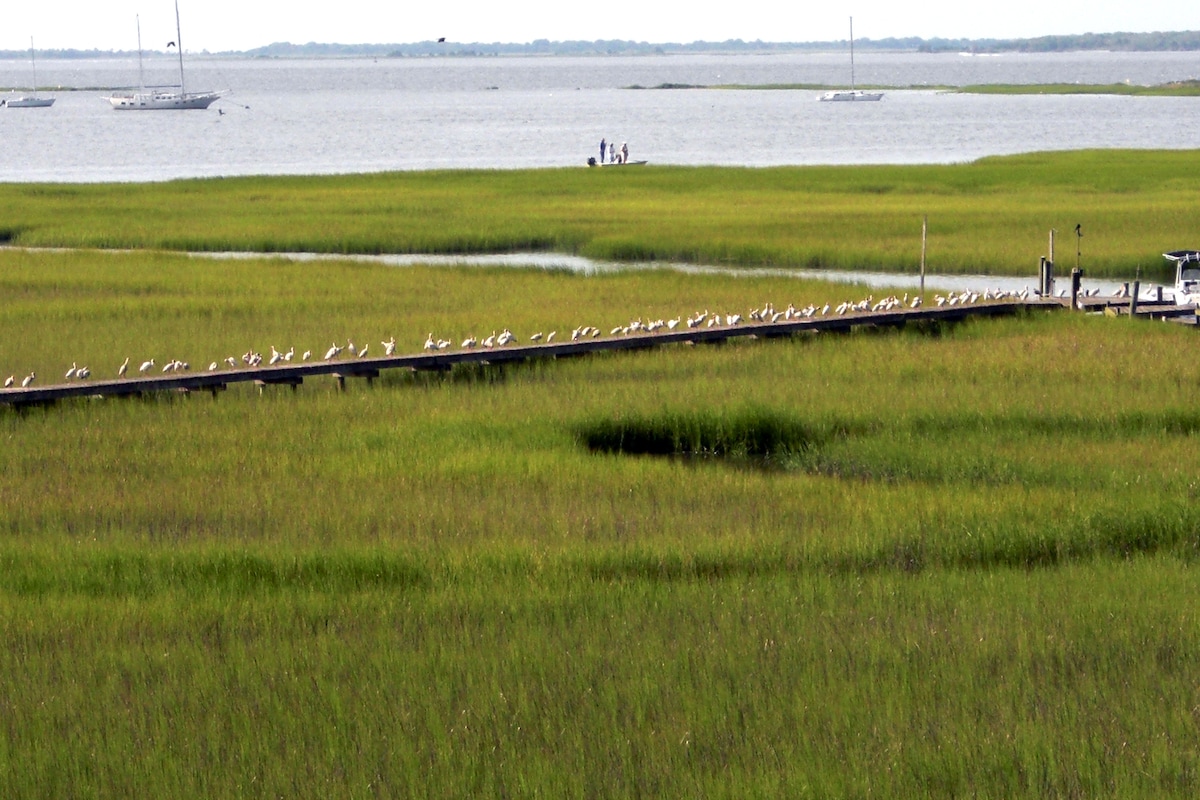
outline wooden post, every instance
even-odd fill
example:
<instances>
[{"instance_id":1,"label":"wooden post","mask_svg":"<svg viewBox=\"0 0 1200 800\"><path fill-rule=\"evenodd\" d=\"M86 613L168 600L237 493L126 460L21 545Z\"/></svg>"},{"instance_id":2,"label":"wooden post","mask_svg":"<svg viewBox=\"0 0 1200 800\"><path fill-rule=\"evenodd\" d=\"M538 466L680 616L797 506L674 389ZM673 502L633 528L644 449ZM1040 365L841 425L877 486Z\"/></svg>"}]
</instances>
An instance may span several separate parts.
<instances>
[{"instance_id":1,"label":"wooden post","mask_svg":"<svg viewBox=\"0 0 1200 800\"><path fill-rule=\"evenodd\" d=\"M1072 309L1080 309L1078 302L1083 271L1078 267L1072 270L1071 277L1071 285L1070 300Z\"/></svg>"},{"instance_id":2,"label":"wooden post","mask_svg":"<svg viewBox=\"0 0 1200 800\"><path fill-rule=\"evenodd\" d=\"M927 222L928 220L927 215L923 217L921 258L920 269L920 295L923 299L925 292L925 273L926 263L927 241Z\"/></svg>"},{"instance_id":3,"label":"wooden post","mask_svg":"<svg viewBox=\"0 0 1200 800\"><path fill-rule=\"evenodd\" d=\"M1130 316L1132 317L1137 314L1140 286L1140 280L1134 280L1132 287L1132 291L1130 297Z\"/></svg>"}]
</instances>

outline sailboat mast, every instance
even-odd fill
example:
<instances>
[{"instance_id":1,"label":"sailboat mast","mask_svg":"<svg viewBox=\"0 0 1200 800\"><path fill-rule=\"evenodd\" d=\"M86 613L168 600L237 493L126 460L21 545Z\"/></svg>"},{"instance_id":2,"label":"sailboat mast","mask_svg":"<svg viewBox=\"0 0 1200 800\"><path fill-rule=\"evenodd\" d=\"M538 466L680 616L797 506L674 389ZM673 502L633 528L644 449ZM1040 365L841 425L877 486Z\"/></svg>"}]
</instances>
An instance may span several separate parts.
<instances>
[{"instance_id":1,"label":"sailboat mast","mask_svg":"<svg viewBox=\"0 0 1200 800\"><path fill-rule=\"evenodd\" d=\"M183 96L186 92L184 82L183 62L182 53L181 32L178 7L178 2L176 0L175 7L177 26L177 34L176 43L179 61L180 79L180 95Z\"/></svg>"},{"instance_id":2,"label":"sailboat mast","mask_svg":"<svg viewBox=\"0 0 1200 800\"><path fill-rule=\"evenodd\" d=\"M145 87L143 61L142 46L140 35L140 15L135 15L135 19L137 28L138 53L139 63L139 89L144 90Z\"/></svg>"},{"instance_id":3,"label":"sailboat mast","mask_svg":"<svg viewBox=\"0 0 1200 800\"><path fill-rule=\"evenodd\" d=\"M854 57L854 49L853 26L853 18L851 15L850 20L850 50L851 72L851 91L855 91Z\"/></svg>"}]
</instances>

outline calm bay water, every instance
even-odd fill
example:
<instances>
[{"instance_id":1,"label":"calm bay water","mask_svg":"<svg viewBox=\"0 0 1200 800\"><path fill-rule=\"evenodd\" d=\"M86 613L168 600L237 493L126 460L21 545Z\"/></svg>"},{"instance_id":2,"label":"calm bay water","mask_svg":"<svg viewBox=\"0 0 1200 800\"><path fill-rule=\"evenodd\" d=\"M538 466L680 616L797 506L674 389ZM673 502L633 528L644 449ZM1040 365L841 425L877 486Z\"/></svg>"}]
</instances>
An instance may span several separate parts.
<instances>
[{"instance_id":1,"label":"calm bay water","mask_svg":"<svg viewBox=\"0 0 1200 800\"><path fill-rule=\"evenodd\" d=\"M765 165L962 162L989 155L1076 148L1200 148L1200 99L1067 96L973 96L925 90L890 91L881 103L825 104L811 91L630 90L628 85L690 84L845 83L849 65L844 53L761 56L555 57L409 59L257 60L196 56L188 58L188 88L234 90L207 112L112 112L98 88L136 84L137 60L38 60L39 83L79 89L59 92L51 109L0 109L0 181L137 181L252 174L319 174L443 168L509 168L583 165L602 138L629 142L631 157L659 164ZM858 82L919 86L998 82L1159 83L1200 76L1200 55L1192 53L1007 54L990 58L949 54L867 54L856 57ZM18 86L29 80L27 61L0 61L0 85ZM147 61L147 83L171 83L175 61L159 57Z\"/></svg>"}]
</instances>

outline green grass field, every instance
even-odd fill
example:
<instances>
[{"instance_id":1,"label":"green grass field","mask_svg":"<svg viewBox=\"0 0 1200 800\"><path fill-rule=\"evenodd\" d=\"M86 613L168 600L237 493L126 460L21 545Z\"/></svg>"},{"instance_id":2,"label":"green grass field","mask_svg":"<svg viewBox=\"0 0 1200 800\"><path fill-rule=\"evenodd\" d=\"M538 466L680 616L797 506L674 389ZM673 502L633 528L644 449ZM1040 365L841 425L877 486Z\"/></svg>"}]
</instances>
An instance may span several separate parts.
<instances>
[{"instance_id":1,"label":"green grass field","mask_svg":"<svg viewBox=\"0 0 1200 800\"><path fill-rule=\"evenodd\" d=\"M436 375L386 374L373 384L311 380L294 392L233 387L222 395L72 402L0 416L0 785L17 797L201 796L818 797L1194 797L1200 787L1200 623L1195 608L1200 531L1194 331L1174 326L1048 312L950 327L686 347ZM586 277L557 272L194 259L170 252L71 253L0 251L0 370L57 375L75 360L108 377L124 357L204 361L249 350L395 338L415 352L429 330L450 339L509 326L518 334L718 309L841 301L866 290L783 278L701 276L645 271ZM191 187L215 205L220 192L205 183L128 188L132 205ZM340 187L429 181L430 175L330 181ZM520 176L455 176L450 182L520 182ZM115 192L111 187L64 187L66 193ZM240 213L230 232L258 223Z\"/></svg>"},{"instance_id":2,"label":"green grass field","mask_svg":"<svg viewBox=\"0 0 1200 800\"><path fill-rule=\"evenodd\" d=\"M758 169L645 167L632 170L471 171L316 177L252 177L128 185L0 185L0 241L36 247L79 247L193 250L306 251L329 253L457 253L554 251L622 261L658 260L739 266L779 266L916 271L920 262L922 217L929 218L928 268L935 272L1034 275L1052 229L1059 230L1057 262L1074 267L1074 225L1083 224L1082 265L1090 276L1166 276L1162 252L1195 246L1198 152L1086 151L983 159L974 163L943 166L812 167Z\"/></svg>"}]
</instances>

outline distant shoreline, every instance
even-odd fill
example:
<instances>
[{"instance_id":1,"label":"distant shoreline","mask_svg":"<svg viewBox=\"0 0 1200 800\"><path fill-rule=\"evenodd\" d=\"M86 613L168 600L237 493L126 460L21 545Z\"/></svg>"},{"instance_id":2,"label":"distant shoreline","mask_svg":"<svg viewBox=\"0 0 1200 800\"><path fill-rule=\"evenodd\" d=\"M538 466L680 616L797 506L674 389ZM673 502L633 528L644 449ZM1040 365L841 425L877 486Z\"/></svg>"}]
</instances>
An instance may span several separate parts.
<instances>
[{"instance_id":1,"label":"distant shoreline","mask_svg":"<svg viewBox=\"0 0 1200 800\"><path fill-rule=\"evenodd\" d=\"M592 55L766 54L840 52L848 48L847 40L811 42L770 42L735 39L719 42L653 43L624 40L579 40L553 41L542 39L526 43L439 42L431 40L409 43L350 44L278 42L244 51L191 51L197 55L256 58L383 57L485 57L507 55ZM993 54L1004 53L1054 53L1100 51L1127 52L1161 52L1200 51L1200 30L1138 33L1121 32L1038 37L1022 39L959 39L910 37L854 40L859 51ZM40 49L39 57L49 59L129 58L137 55L137 50ZM0 50L0 59L28 59L28 50ZM148 55L167 53L160 51L145 51Z\"/></svg>"},{"instance_id":2,"label":"distant shoreline","mask_svg":"<svg viewBox=\"0 0 1200 800\"><path fill-rule=\"evenodd\" d=\"M1111 95L1179 97L1200 96L1200 80L1189 79L1150 86L1119 83L1115 84L1081 84L1063 83L1041 84L975 84L959 86L947 85L919 85L901 86L860 84L857 88L875 91L936 91L945 93L1023 95ZM848 88L826 84L731 84L709 85L667 83L652 87L634 85L623 87L630 90L686 90L693 89L759 91L788 90L793 91L825 91Z\"/></svg>"}]
</instances>

